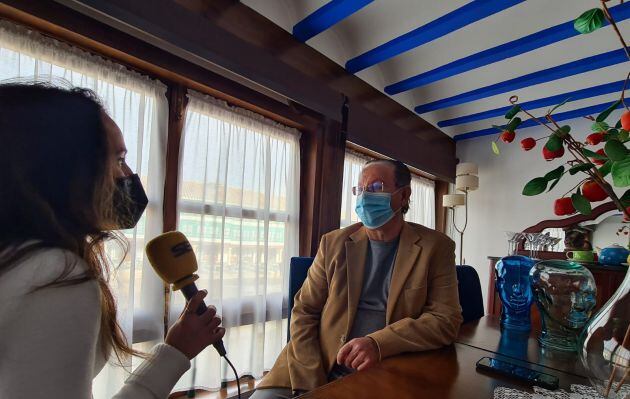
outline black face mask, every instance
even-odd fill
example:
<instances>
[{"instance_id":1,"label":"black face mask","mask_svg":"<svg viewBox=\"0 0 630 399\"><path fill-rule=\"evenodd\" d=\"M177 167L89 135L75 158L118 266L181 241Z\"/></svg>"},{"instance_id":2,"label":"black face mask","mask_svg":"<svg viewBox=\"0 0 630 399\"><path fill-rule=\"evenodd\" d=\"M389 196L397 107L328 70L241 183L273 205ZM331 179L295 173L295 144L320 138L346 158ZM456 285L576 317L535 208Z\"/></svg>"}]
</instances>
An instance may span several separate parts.
<instances>
[{"instance_id":1,"label":"black face mask","mask_svg":"<svg viewBox=\"0 0 630 399\"><path fill-rule=\"evenodd\" d=\"M136 173L122 178L118 178L116 182L117 186L113 199L114 207L117 217L117 224L120 229L127 229L134 228L140 219L148 203L148 199L142 185L139 177Z\"/></svg>"}]
</instances>

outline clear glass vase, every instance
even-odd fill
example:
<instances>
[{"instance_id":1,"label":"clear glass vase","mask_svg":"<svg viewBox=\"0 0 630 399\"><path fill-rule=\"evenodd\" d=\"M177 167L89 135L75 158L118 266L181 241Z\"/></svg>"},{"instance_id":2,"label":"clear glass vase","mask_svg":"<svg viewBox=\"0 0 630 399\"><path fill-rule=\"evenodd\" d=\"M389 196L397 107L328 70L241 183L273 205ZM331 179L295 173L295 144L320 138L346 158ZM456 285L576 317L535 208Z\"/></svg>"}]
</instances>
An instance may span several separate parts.
<instances>
[{"instance_id":1,"label":"clear glass vase","mask_svg":"<svg viewBox=\"0 0 630 399\"><path fill-rule=\"evenodd\" d=\"M532 288L538 309L541 315L542 326L541 333L538 340L544 349L568 352L578 352L578 336L591 317L596 302L596 287L594 278L589 270L580 264L574 262L558 260L547 260L538 262L532 269L530 273Z\"/></svg>"},{"instance_id":2,"label":"clear glass vase","mask_svg":"<svg viewBox=\"0 0 630 399\"><path fill-rule=\"evenodd\" d=\"M626 271L626 275L621 285L611 298L593 317L584 330L580 338L580 357L592 384L603 397L608 398L620 399L630 397L630 271Z\"/></svg>"},{"instance_id":3,"label":"clear glass vase","mask_svg":"<svg viewBox=\"0 0 630 399\"><path fill-rule=\"evenodd\" d=\"M503 257L495 266L495 270L496 278L495 282L497 291L500 297L502 305L501 318L501 330L528 331L531 329L530 311L533 299L529 276L530 270L535 263L531 258L518 255Z\"/></svg>"}]
</instances>

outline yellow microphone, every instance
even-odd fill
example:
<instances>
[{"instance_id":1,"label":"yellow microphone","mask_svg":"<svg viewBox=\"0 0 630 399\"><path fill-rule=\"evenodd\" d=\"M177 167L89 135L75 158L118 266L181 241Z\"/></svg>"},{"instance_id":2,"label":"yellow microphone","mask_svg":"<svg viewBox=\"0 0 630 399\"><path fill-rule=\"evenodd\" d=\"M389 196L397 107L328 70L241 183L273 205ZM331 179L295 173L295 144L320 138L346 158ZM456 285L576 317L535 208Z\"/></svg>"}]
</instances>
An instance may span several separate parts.
<instances>
[{"instance_id":1,"label":"yellow microphone","mask_svg":"<svg viewBox=\"0 0 630 399\"><path fill-rule=\"evenodd\" d=\"M160 235L149 241L146 246L146 253L149 261L157 273L166 283L172 284L172 290L180 290L188 301L198 292L195 282L198 278L196 272L198 268L196 257L190 243L182 232L172 231ZM222 340L212 345L222 357L227 355ZM206 311L207 307L203 301L196 310L197 315L203 314Z\"/></svg>"}]
</instances>

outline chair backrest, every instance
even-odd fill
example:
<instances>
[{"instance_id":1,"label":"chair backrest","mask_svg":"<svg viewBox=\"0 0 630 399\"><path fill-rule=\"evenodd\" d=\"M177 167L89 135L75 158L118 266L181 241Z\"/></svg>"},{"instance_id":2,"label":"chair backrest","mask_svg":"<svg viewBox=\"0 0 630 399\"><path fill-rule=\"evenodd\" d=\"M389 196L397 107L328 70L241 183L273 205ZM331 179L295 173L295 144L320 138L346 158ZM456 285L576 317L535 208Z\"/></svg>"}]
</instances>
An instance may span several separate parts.
<instances>
[{"instance_id":1,"label":"chair backrest","mask_svg":"<svg viewBox=\"0 0 630 399\"><path fill-rule=\"evenodd\" d=\"M459 299L462 310L463 323L478 319L484 316L484 311L482 293L479 277L476 271L472 266L464 265L457 265L456 269L458 281Z\"/></svg>"},{"instance_id":2,"label":"chair backrest","mask_svg":"<svg viewBox=\"0 0 630 399\"><path fill-rule=\"evenodd\" d=\"M312 257L292 257L290 262L289 279L288 315L288 338L290 338L290 328L291 312L294 305L294 298L306 279L309 268L313 262L314 258Z\"/></svg>"}]
</instances>

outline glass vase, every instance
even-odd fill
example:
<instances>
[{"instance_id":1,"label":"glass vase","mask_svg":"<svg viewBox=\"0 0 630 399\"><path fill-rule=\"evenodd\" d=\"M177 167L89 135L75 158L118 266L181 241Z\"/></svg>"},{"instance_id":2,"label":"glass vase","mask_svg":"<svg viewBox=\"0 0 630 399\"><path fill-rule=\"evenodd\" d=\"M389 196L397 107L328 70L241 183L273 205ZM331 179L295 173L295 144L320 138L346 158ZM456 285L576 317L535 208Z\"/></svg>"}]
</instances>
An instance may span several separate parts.
<instances>
[{"instance_id":1,"label":"glass vase","mask_svg":"<svg viewBox=\"0 0 630 399\"><path fill-rule=\"evenodd\" d=\"M588 373L588 377L592 384L603 397L618 399L630 397L630 271L626 271L626 275L621 285L606 304L595 314L584 330L580 338L580 357L583 364Z\"/></svg>"},{"instance_id":2,"label":"glass vase","mask_svg":"<svg viewBox=\"0 0 630 399\"><path fill-rule=\"evenodd\" d=\"M503 257L495 266L496 282L496 288L502 302L501 321L501 330L506 329L516 331L529 331L531 328L530 311L533 299L529 276L530 270L533 266L534 262L531 258L518 255Z\"/></svg>"},{"instance_id":3,"label":"glass vase","mask_svg":"<svg viewBox=\"0 0 630 399\"><path fill-rule=\"evenodd\" d=\"M544 349L568 352L578 352L578 336L590 318L596 301L596 285L592 274L587 268L575 262L559 260L545 260L537 263L531 270L530 274L533 293L536 303L541 315L542 326L541 333L538 340Z\"/></svg>"}]
</instances>

